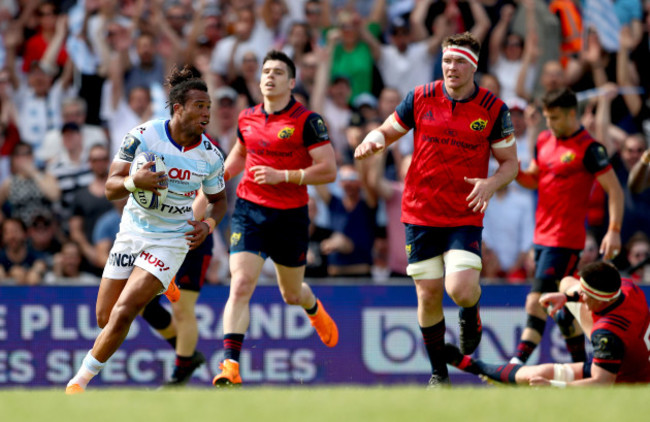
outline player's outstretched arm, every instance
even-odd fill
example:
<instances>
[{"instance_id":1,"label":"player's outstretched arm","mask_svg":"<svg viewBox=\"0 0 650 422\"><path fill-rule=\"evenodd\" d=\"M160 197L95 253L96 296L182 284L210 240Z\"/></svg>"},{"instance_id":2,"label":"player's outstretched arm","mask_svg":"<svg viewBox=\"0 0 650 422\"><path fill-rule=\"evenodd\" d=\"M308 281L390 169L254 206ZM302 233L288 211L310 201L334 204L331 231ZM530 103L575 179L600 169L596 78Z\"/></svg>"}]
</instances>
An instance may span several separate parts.
<instances>
[{"instance_id":1,"label":"player's outstretched arm","mask_svg":"<svg viewBox=\"0 0 650 422\"><path fill-rule=\"evenodd\" d=\"M409 130L400 126L395 119L394 115L391 114L382 124L380 127L369 132L359 146L355 149L354 156L355 159L360 160L364 159L376 153L384 151L385 148L397 140Z\"/></svg>"}]
</instances>

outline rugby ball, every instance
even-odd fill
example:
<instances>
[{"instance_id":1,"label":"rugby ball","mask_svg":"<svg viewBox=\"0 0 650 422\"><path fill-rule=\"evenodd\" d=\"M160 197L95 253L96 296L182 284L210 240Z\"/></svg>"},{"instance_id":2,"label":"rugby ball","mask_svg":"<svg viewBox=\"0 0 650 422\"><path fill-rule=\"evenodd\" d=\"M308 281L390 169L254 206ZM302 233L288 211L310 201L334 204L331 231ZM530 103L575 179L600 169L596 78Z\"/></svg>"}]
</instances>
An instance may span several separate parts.
<instances>
[{"instance_id":1,"label":"rugby ball","mask_svg":"<svg viewBox=\"0 0 650 422\"><path fill-rule=\"evenodd\" d=\"M146 209L158 209L165 200L168 192L167 185L167 179L165 179L165 189L159 189L160 196L155 195L152 191L141 189L137 189L133 192L131 194L136 203ZM136 156L131 165L129 173L131 177L144 165L148 162L154 162L154 165L149 169L153 172L157 172L161 171L168 172L162 158L157 154L150 152L142 152Z\"/></svg>"}]
</instances>

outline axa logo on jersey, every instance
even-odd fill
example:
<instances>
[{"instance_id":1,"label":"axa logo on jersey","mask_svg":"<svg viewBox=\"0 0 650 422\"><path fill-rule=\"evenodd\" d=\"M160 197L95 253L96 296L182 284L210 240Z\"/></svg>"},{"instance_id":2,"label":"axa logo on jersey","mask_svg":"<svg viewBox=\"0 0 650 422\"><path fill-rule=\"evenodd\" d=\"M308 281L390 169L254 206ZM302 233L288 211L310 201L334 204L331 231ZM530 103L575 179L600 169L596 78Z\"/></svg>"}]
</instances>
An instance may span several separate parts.
<instances>
[{"instance_id":1,"label":"axa logo on jersey","mask_svg":"<svg viewBox=\"0 0 650 422\"><path fill-rule=\"evenodd\" d=\"M191 177L191 171L187 169L171 168L168 171L168 177L171 179L180 180L184 181L185 180L189 180Z\"/></svg>"}]
</instances>

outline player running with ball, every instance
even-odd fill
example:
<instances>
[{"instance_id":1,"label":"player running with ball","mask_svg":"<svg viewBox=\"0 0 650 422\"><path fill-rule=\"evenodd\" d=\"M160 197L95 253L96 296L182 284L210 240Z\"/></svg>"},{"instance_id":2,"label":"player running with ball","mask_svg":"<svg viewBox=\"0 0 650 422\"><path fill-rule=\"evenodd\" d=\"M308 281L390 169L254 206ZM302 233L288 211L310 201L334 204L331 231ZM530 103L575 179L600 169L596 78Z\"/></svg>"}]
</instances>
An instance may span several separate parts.
<instances>
[{"instance_id":1,"label":"player running with ball","mask_svg":"<svg viewBox=\"0 0 650 422\"><path fill-rule=\"evenodd\" d=\"M123 214L119 231L103 274L98 294L96 309L98 325L103 329L83 361L79 370L67 385L66 394L82 393L89 382L102 368L123 342L135 317L155 296L165 291L184 260L189 248L196 248L214 228L227 211L223 175L223 157L203 133L210 119L210 100L207 87L201 79L194 77L189 68L173 71L167 80L171 88L168 103L171 110L171 119L149 121L131 130L125 137L122 145L111 166L109 177L105 188L108 199L113 200L126 197L137 188L156 192L168 183L169 191L163 206L153 209L142 208L130 195ZM132 161L140 152L152 152L163 158L170 175L169 179L164 173L148 171L153 163L147 163L130 178L129 171ZM211 217L201 221L193 221L192 203L198 189L202 189L209 202L213 204Z\"/></svg>"}]
</instances>

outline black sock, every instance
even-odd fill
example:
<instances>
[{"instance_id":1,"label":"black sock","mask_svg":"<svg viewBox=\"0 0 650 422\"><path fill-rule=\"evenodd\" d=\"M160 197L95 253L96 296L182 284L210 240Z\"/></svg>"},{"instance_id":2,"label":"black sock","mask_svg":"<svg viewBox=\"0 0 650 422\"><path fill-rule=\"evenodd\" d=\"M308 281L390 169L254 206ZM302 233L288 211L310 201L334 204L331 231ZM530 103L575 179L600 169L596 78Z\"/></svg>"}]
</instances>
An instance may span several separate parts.
<instances>
[{"instance_id":1,"label":"black sock","mask_svg":"<svg viewBox=\"0 0 650 422\"><path fill-rule=\"evenodd\" d=\"M521 340L517 347L517 352L516 356L520 361L524 363L528 360L530 356L534 351L537 346L537 344L533 342L525 340Z\"/></svg>"},{"instance_id":2,"label":"black sock","mask_svg":"<svg viewBox=\"0 0 650 422\"><path fill-rule=\"evenodd\" d=\"M317 299L313 307L305 310L308 315L313 316L317 313L318 307L318 302Z\"/></svg>"},{"instance_id":3,"label":"black sock","mask_svg":"<svg viewBox=\"0 0 650 422\"><path fill-rule=\"evenodd\" d=\"M586 362L585 337L583 334L569 338L565 339L568 350L571 356L573 362Z\"/></svg>"},{"instance_id":4,"label":"black sock","mask_svg":"<svg viewBox=\"0 0 650 422\"><path fill-rule=\"evenodd\" d=\"M448 378L448 371L446 363L444 347L444 338L446 329L444 317L439 323L429 327L420 327L422 333L425 346L430 362L432 369L432 373L444 378Z\"/></svg>"},{"instance_id":5,"label":"black sock","mask_svg":"<svg viewBox=\"0 0 650 422\"><path fill-rule=\"evenodd\" d=\"M468 324L472 324L475 325L480 320L479 309L479 301L477 301L475 305L468 307L461 307L459 311L459 316L460 320L464 321Z\"/></svg>"},{"instance_id":6,"label":"black sock","mask_svg":"<svg viewBox=\"0 0 650 422\"><path fill-rule=\"evenodd\" d=\"M169 343L174 350L176 347L176 343L177 337L176 336L172 337L164 340Z\"/></svg>"},{"instance_id":7,"label":"black sock","mask_svg":"<svg viewBox=\"0 0 650 422\"><path fill-rule=\"evenodd\" d=\"M180 368L185 368L191 366L192 360L192 355L187 357L183 356L181 356L177 354L176 357L175 365Z\"/></svg>"},{"instance_id":8,"label":"black sock","mask_svg":"<svg viewBox=\"0 0 650 422\"><path fill-rule=\"evenodd\" d=\"M484 375L493 380L504 383L516 384L515 376L518 370L525 365L513 364L491 364L485 363L480 360L477 360L472 363L479 369L479 373Z\"/></svg>"},{"instance_id":9,"label":"black sock","mask_svg":"<svg viewBox=\"0 0 650 422\"><path fill-rule=\"evenodd\" d=\"M229 333L224 335L223 341L225 354L225 359L230 359L239 362L240 354L244 338L244 334Z\"/></svg>"}]
</instances>

